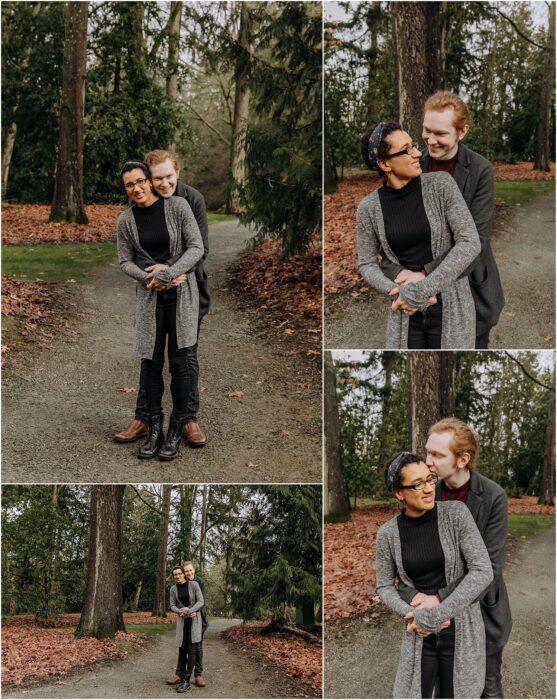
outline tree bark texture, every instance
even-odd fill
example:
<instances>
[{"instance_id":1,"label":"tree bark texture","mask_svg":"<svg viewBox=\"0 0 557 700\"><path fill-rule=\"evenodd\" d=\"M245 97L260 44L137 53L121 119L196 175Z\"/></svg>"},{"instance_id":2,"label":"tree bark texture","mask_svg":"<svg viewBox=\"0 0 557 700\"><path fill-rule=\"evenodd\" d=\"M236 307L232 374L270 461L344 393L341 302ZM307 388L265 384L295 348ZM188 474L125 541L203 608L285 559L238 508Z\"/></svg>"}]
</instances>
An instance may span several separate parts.
<instances>
[{"instance_id":1,"label":"tree bark texture","mask_svg":"<svg viewBox=\"0 0 557 700\"><path fill-rule=\"evenodd\" d=\"M541 482L540 487L539 503L553 506L555 503L555 472L556 466L555 443L556 416L555 411L555 392L549 392L549 406L548 421L546 435L546 441Z\"/></svg>"},{"instance_id":2,"label":"tree bark texture","mask_svg":"<svg viewBox=\"0 0 557 700\"><path fill-rule=\"evenodd\" d=\"M76 633L77 637L89 637L104 638L114 636L118 630L125 631L123 615L122 568L122 507L125 485L92 485L91 496L88 562L85 596L79 624Z\"/></svg>"},{"instance_id":3,"label":"tree bark texture","mask_svg":"<svg viewBox=\"0 0 557 700\"><path fill-rule=\"evenodd\" d=\"M210 495L210 485L203 485L202 496L202 503L201 522L200 531L199 554L199 564L198 568L200 575L204 575L205 567L206 537L207 531L207 517Z\"/></svg>"},{"instance_id":4,"label":"tree bark texture","mask_svg":"<svg viewBox=\"0 0 557 700\"><path fill-rule=\"evenodd\" d=\"M182 11L182 1L172 1L171 6L169 24L168 51L168 58L166 84L166 94L171 97L176 97L178 89L178 80L177 80L179 60L179 49L180 31Z\"/></svg>"},{"instance_id":5,"label":"tree bark texture","mask_svg":"<svg viewBox=\"0 0 557 700\"><path fill-rule=\"evenodd\" d=\"M555 25L556 21L555 2L549 2L549 25L547 37L547 47L545 51L543 77L541 87L537 137L537 147L534 170L550 171L550 163L549 142L551 118L551 110L555 84Z\"/></svg>"},{"instance_id":6,"label":"tree bark texture","mask_svg":"<svg viewBox=\"0 0 557 700\"><path fill-rule=\"evenodd\" d=\"M440 2L391 2L390 7L392 28L395 89L398 105L398 121L414 140L420 138L422 132L423 106L426 99L434 92L442 87L444 82L442 64L440 13Z\"/></svg>"},{"instance_id":7,"label":"tree bark texture","mask_svg":"<svg viewBox=\"0 0 557 700\"><path fill-rule=\"evenodd\" d=\"M340 427L336 391L336 379L331 351L325 351L324 356L324 414L325 456L326 464L324 489L325 495L325 515L328 520L345 521L350 518L350 506L342 470L342 462L340 438Z\"/></svg>"},{"instance_id":8,"label":"tree bark texture","mask_svg":"<svg viewBox=\"0 0 557 700\"><path fill-rule=\"evenodd\" d=\"M157 554L157 564L155 582L155 589L152 616L166 617L166 596L167 584L166 580L167 574L166 568L168 543L168 529L170 513L170 503L172 486L167 484L163 484L162 491L161 516L160 521L158 547Z\"/></svg>"},{"instance_id":9,"label":"tree bark texture","mask_svg":"<svg viewBox=\"0 0 557 700\"><path fill-rule=\"evenodd\" d=\"M232 128L231 158L230 162L231 172L231 186L227 211L232 214L241 213L240 192L245 182L245 169L246 139L249 115L250 90L249 81L251 70L251 46L252 20L248 2L242 2L240 12L240 23L237 44L237 55L235 67L235 89L234 112Z\"/></svg>"},{"instance_id":10,"label":"tree bark texture","mask_svg":"<svg viewBox=\"0 0 557 700\"><path fill-rule=\"evenodd\" d=\"M178 554L181 561L187 560L191 559L193 547L192 544L193 522L193 514L197 491L198 486L180 485L180 492L179 515L179 535Z\"/></svg>"},{"instance_id":11,"label":"tree bark texture","mask_svg":"<svg viewBox=\"0 0 557 700\"><path fill-rule=\"evenodd\" d=\"M453 358L451 353L435 351L415 352L408 353L409 421L411 428L411 451L425 458L425 447L429 429L434 423L442 418L453 415L454 407L453 373L452 368Z\"/></svg>"},{"instance_id":12,"label":"tree bark texture","mask_svg":"<svg viewBox=\"0 0 557 700\"><path fill-rule=\"evenodd\" d=\"M54 196L51 211L50 220L83 223L88 222L83 203L83 157L84 135L84 111L88 2L68 2L66 12L63 76L59 120L59 135Z\"/></svg>"}]
</instances>

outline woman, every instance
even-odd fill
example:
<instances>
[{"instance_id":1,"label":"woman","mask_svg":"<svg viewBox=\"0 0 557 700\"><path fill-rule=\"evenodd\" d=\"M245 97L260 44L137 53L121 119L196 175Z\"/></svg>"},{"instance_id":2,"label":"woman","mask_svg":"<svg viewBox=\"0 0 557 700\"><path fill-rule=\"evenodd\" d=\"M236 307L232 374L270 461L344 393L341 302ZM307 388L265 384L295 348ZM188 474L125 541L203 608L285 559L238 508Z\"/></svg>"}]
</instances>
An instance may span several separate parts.
<instances>
[{"instance_id":1,"label":"woman","mask_svg":"<svg viewBox=\"0 0 557 700\"><path fill-rule=\"evenodd\" d=\"M187 579L181 567L177 566L172 571L175 583L170 590L170 609L177 614L176 637L176 645L179 649L178 669L181 680L176 689L180 694L190 689L190 680L195 664L195 657L197 646L202 640L202 616L196 612L204 606L204 601L200 586L196 581Z\"/></svg>"},{"instance_id":2,"label":"woman","mask_svg":"<svg viewBox=\"0 0 557 700\"><path fill-rule=\"evenodd\" d=\"M119 263L124 272L137 281L134 349L144 364L146 380L146 393L150 417L149 434L146 441L139 449L138 457L144 459L157 457L167 461L175 458L178 454L182 436L183 424L187 416L187 399L195 366L195 348L197 340L199 299L195 274L187 274L203 256L203 242L194 216L185 199L176 197L160 198L154 192L148 167L140 161L128 161L121 170L122 183L133 205L120 215L117 222L117 243ZM163 414L162 409L164 352L167 339L173 409L165 439L163 432ZM143 270L144 260L149 264Z\"/></svg>"},{"instance_id":3,"label":"woman","mask_svg":"<svg viewBox=\"0 0 557 700\"><path fill-rule=\"evenodd\" d=\"M453 178L445 172L422 173L420 163L421 152L411 138L398 124L381 122L373 131L366 133L362 140L362 152L366 165L384 177L384 185L363 199L357 209L357 234L359 269L366 282L390 297L391 306L388 310L387 348L436 349L474 348L475 344L475 306L467 277L459 278L481 251L480 241L474 221ZM378 255L385 256L394 263L415 273L408 282L399 287L383 274L378 263ZM443 254L445 259L429 275L425 274L425 265Z\"/></svg>"},{"instance_id":4,"label":"woman","mask_svg":"<svg viewBox=\"0 0 557 700\"><path fill-rule=\"evenodd\" d=\"M405 620L399 665L397 670L393 696L397 698L431 698L438 677L441 698L479 698L484 687L485 675L485 634L480 605L476 600L493 579L492 567L484 542L466 505L457 501L435 502L435 486L437 479L418 455L404 452L396 456L385 471L386 485L403 506L402 513L383 524L377 534L376 553L377 590L382 602ZM441 594L442 602L429 609L411 606L403 600L394 584L395 576L407 586L429 595Z\"/></svg>"}]
</instances>

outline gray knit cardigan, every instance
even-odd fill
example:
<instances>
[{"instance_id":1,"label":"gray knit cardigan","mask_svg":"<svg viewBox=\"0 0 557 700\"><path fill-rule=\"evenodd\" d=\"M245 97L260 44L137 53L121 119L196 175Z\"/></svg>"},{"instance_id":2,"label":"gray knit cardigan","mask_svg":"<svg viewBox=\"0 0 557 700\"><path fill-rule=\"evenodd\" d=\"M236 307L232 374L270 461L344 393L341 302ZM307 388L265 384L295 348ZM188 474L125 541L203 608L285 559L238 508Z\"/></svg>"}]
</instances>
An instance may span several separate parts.
<instances>
[{"instance_id":1,"label":"gray knit cardigan","mask_svg":"<svg viewBox=\"0 0 557 700\"><path fill-rule=\"evenodd\" d=\"M487 550L467 505L457 501L445 502L437 502L439 535L445 559L445 576L448 585L463 576L465 576L455 590L436 607L425 610L416 610L402 600L394 584L395 576L408 586L413 585L403 568L400 539L396 515L378 529L376 545L376 562L377 590L384 604L403 618L407 612L414 611L414 618L419 627L433 633L438 632L443 621L450 619L455 626L454 679L454 698L479 698L484 688L485 676L485 657L486 641L483 620L478 599L493 579L493 571ZM407 634L404 620L400 659L395 680L393 698L421 698L421 658L423 637L415 633Z\"/></svg>"},{"instance_id":2,"label":"gray knit cardigan","mask_svg":"<svg viewBox=\"0 0 557 700\"><path fill-rule=\"evenodd\" d=\"M400 297L410 305L421 310L426 308L429 297L442 293L443 303L441 349L475 348L476 316L473 298L467 278L459 279L460 275L481 252L481 246L475 223L454 179L446 171L421 174L422 193L425 211L431 227L431 246L434 259L450 250L442 263L424 279L419 282L403 285L400 289ZM360 272L367 283L387 295L396 285L384 275L378 263L378 255L384 255L395 264L400 264L387 242L379 194L376 190L361 201L357 210L357 241ZM392 298L388 296L386 348L407 349L409 316L400 311L393 312L390 306Z\"/></svg>"},{"instance_id":3,"label":"gray knit cardigan","mask_svg":"<svg viewBox=\"0 0 557 700\"><path fill-rule=\"evenodd\" d=\"M137 228L131 206L119 216L117 222L117 247L119 264L124 272L138 282L136 290L136 308L134 350L137 356L141 358L152 359L156 336L156 318L157 292L146 287L148 282L147 273L136 264L134 260L136 251L155 264L155 262L141 246ZM181 256L170 268L157 272L155 279L167 287L173 278L190 271L203 256L204 251L202 238L196 220L188 203L183 198L174 196L164 200L164 212L170 240L170 257ZM177 287L176 324L178 349L195 345L197 337L199 297L195 274L190 274L185 282Z\"/></svg>"},{"instance_id":4,"label":"gray knit cardigan","mask_svg":"<svg viewBox=\"0 0 557 700\"><path fill-rule=\"evenodd\" d=\"M199 613L192 618L191 631L191 643L197 643L202 641L202 617L200 611L204 604L204 599L199 585L196 581L188 580L188 593L190 602L189 611ZM170 609L178 615L177 619L175 643L177 647L181 646L183 641L184 619L179 615L179 611L184 607L178 597L177 590L177 586L173 585L170 590Z\"/></svg>"}]
</instances>

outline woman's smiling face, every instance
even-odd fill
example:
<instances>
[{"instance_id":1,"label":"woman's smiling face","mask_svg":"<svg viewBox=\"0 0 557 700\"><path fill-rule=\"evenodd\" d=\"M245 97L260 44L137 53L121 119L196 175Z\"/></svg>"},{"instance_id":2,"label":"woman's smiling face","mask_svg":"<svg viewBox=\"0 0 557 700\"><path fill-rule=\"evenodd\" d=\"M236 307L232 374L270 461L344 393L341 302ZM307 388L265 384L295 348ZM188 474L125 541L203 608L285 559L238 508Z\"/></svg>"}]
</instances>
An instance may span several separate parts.
<instances>
[{"instance_id":1,"label":"woman's smiling face","mask_svg":"<svg viewBox=\"0 0 557 700\"><path fill-rule=\"evenodd\" d=\"M123 174L123 183L128 197L135 203L141 206L145 204L151 197L151 182L141 168L135 168L135 169L128 171Z\"/></svg>"},{"instance_id":2,"label":"woman's smiling face","mask_svg":"<svg viewBox=\"0 0 557 700\"><path fill-rule=\"evenodd\" d=\"M404 500L406 508L407 514L411 516L415 516L433 508L435 504L435 485L426 483L421 491L409 488L394 490L395 496L400 500ZM421 482L425 482L428 477L432 476L430 471L425 462L421 461L418 463L411 463L404 466L401 471L401 480L403 486L412 486Z\"/></svg>"},{"instance_id":3,"label":"woman's smiling face","mask_svg":"<svg viewBox=\"0 0 557 700\"><path fill-rule=\"evenodd\" d=\"M380 161L384 168L391 171L392 175L401 180L407 180L419 176L422 172L420 163L421 153L417 148L410 148L410 154L405 153L391 158L387 157L384 161ZM407 132L401 130L397 130L388 135L385 140L389 145L389 154L393 154L412 146L413 140Z\"/></svg>"}]
</instances>

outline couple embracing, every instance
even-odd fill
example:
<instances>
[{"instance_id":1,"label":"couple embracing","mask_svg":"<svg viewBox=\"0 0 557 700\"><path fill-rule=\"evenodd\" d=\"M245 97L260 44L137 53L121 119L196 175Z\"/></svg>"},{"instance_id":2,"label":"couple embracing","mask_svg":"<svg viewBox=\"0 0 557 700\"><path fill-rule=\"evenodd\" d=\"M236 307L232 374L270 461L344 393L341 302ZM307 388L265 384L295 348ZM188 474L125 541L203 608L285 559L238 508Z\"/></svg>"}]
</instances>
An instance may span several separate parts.
<instances>
[{"instance_id":1,"label":"couple embracing","mask_svg":"<svg viewBox=\"0 0 557 700\"><path fill-rule=\"evenodd\" d=\"M447 91L441 91L431 96L424 105L422 137L428 148L423 155L413 137L395 122L381 122L363 135L361 146L364 163L383 178L383 185L362 200L357 209L357 237L359 269L365 281L383 294L388 301L386 348L433 349L488 348L491 329L496 325L505 302L499 274L490 244L494 199L493 168L489 161L463 144L471 123L468 107L460 97Z\"/></svg>"},{"instance_id":2,"label":"couple embracing","mask_svg":"<svg viewBox=\"0 0 557 700\"><path fill-rule=\"evenodd\" d=\"M433 698L433 693L440 698L503 698L501 674L502 652L511 632L512 622L507 591L502 577L507 533L507 495L499 485L474 470L479 445L478 436L467 424L455 418L445 418L431 427L426 445L427 458L408 452L399 453L389 464L385 473L386 485L400 503L401 513L382 525L377 532L376 553L377 590L384 604L400 616L404 623L400 659L395 680L393 698Z\"/></svg>"},{"instance_id":3,"label":"couple embracing","mask_svg":"<svg viewBox=\"0 0 557 700\"><path fill-rule=\"evenodd\" d=\"M177 458L182 439L192 447L204 447L206 438L197 421L199 368L197 356L198 337L201 321L209 309L210 297L203 263L208 253L208 230L205 202L201 193L179 181L179 167L175 156L168 151L156 150L147 154L144 161L126 161L120 172L121 183L132 205L119 216L117 223L117 240L118 258L121 269L136 282L135 353L141 360L140 386L134 419L124 430L114 436L116 442L129 443L145 437L137 456L143 460L157 457L165 462ZM165 347L167 347L173 408L165 436L162 400L164 389L163 372Z\"/></svg>"},{"instance_id":4,"label":"couple embracing","mask_svg":"<svg viewBox=\"0 0 557 700\"><path fill-rule=\"evenodd\" d=\"M192 673L195 678L195 685L204 688L206 684L203 677L203 637L208 625L208 621L205 609L206 599L205 592L206 588L204 580L196 574L193 564L189 561L185 561L179 566L175 566L172 571L174 583L170 590L170 609L177 615L176 630L176 645L179 649L176 670L173 676L167 680L167 685L175 685L177 693L184 693L190 690Z\"/></svg>"}]
</instances>

